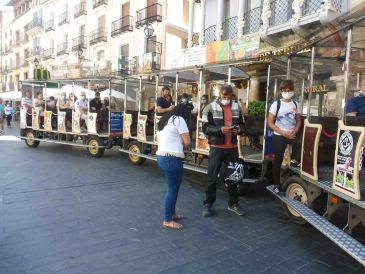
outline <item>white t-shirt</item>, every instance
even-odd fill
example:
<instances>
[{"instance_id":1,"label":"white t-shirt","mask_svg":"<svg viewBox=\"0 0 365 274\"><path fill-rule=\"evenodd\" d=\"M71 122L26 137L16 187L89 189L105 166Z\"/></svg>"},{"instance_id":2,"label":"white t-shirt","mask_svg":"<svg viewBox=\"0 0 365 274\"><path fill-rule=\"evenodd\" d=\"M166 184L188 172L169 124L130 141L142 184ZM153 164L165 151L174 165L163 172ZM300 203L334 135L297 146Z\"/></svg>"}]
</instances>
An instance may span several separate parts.
<instances>
[{"instance_id":1,"label":"white t-shirt","mask_svg":"<svg viewBox=\"0 0 365 274\"><path fill-rule=\"evenodd\" d=\"M173 156L183 158L185 158L183 148L183 141L180 135L184 133L189 133L189 130L185 121L182 117L178 116L173 116L169 118L167 125L162 130L157 132L158 144L158 149L156 154L162 156L168 156L166 155Z\"/></svg>"},{"instance_id":2,"label":"white t-shirt","mask_svg":"<svg viewBox=\"0 0 365 274\"><path fill-rule=\"evenodd\" d=\"M296 124L296 114L299 114L300 107L298 102L296 102L296 106L293 101L287 102L281 100L280 107L279 111L276 118L275 125L281 129L282 130L290 132L291 131L295 128ZM270 114L276 115L277 107L277 101L274 101L271 106L269 110ZM275 132L273 134L280 135L279 133Z\"/></svg>"}]
</instances>

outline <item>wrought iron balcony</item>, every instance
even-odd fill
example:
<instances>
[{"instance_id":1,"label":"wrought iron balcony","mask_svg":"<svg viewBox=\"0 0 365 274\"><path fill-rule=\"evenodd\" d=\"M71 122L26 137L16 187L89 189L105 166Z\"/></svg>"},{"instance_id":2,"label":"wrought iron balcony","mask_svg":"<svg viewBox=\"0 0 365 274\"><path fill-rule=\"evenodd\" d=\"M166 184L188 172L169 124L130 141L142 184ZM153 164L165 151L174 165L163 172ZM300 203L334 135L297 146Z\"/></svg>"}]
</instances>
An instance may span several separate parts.
<instances>
[{"instance_id":1,"label":"wrought iron balcony","mask_svg":"<svg viewBox=\"0 0 365 274\"><path fill-rule=\"evenodd\" d=\"M274 26L289 22L292 17L293 12L292 7L293 0L284 1L280 0L277 0L270 3L271 15L270 19L269 20L269 24L270 26Z\"/></svg>"},{"instance_id":2,"label":"wrought iron balcony","mask_svg":"<svg viewBox=\"0 0 365 274\"><path fill-rule=\"evenodd\" d=\"M40 47L35 47L31 52L30 56L27 58L34 57L41 57L42 55L43 49Z\"/></svg>"},{"instance_id":3,"label":"wrought iron balcony","mask_svg":"<svg viewBox=\"0 0 365 274\"><path fill-rule=\"evenodd\" d=\"M204 30L205 44L211 43L217 40L216 35L216 25L214 25Z\"/></svg>"},{"instance_id":4,"label":"wrought iron balcony","mask_svg":"<svg viewBox=\"0 0 365 274\"><path fill-rule=\"evenodd\" d=\"M55 30L54 25L54 19L51 19L46 22L45 23L45 32L47 32L53 30L53 31Z\"/></svg>"},{"instance_id":5,"label":"wrought iron balcony","mask_svg":"<svg viewBox=\"0 0 365 274\"><path fill-rule=\"evenodd\" d=\"M145 8L137 11L136 14L136 28L139 28L147 24L157 21L157 22L161 22L162 20L162 5L156 3Z\"/></svg>"},{"instance_id":6,"label":"wrought iron balcony","mask_svg":"<svg viewBox=\"0 0 365 274\"><path fill-rule=\"evenodd\" d=\"M59 15L59 24L58 24L59 26L63 25L67 23L69 23L69 16L67 11L63 12L63 13Z\"/></svg>"},{"instance_id":7,"label":"wrought iron balcony","mask_svg":"<svg viewBox=\"0 0 365 274\"><path fill-rule=\"evenodd\" d=\"M305 0L302 7L302 15L305 16L315 14L320 10L323 3L323 0ZM341 12L342 8L342 2L344 1L338 0L331 0L331 4L335 7L336 11Z\"/></svg>"},{"instance_id":8,"label":"wrought iron balcony","mask_svg":"<svg viewBox=\"0 0 365 274\"><path fill-rule=\"evenodd\" d=\"M43 29L43 19L40 17L35 17L37 18L33 18L33 20L26 25L25 26L24 28L26 32L35 31L42 31Z\"/></svg>"},{"instance_id":9,"label":"wrought iron balcony","mask_svg":"<svg viewBox=\"0 0 365 274\"><path fill-rule=\"evenodd\" d=\"M76 51L80 49L86 49L87 47L86 36L81 36L74 38L72 41L72 51Z\"/></svg>"},{"instance_id":10,"label":"wrought iron balcony","mask_svg":"<svg viewBox=\"0 0 365 274\"><path fill-rule=\"evenodd\" d=\"M129 69L130 64L128 58L128 56L120 56L122 57L118 58L118 74L121 75L125 75L130 73L130 67Z\"/></svg>"},{"instance_id":11,"label":"wrought iron balcony","mask_svg":"<svg viewBox=\"0 0 365 274\"><path fill-rule=\"evenodd\" d=\"M50 48L43 51L43 59L46 60L54 58L54 48Z\"/></svg>"},{"instance_id":12,"label":"wrought iron balcony","mask_svg":"<svg viewBox=\"0 0 365 274\"><path fill-rule=\"evenodd\" d=\"M102 5L107 5L108 3L108 1L106 0L93 0L93 7L94 9Z\"/></svg>"},{"instance_id":13,"label":"wrought iron balcony","mask_svg":"<svg viewBox=\"0 0 365 274\"><path fill-rule=\"evenodd\" d=\"M113 22L112 23L112 27L111 36L114 37L119 35L124 32L129 31L133 31L133 17L131 16L125 16L120 19Z\"/></svg>"},{"instance_id":14,"label":"wrought iron balcony","mask_svg":"<svg viewBox=\"0 0 365 274\"><path fill-rule=\"evenodd\" d=\"M57 56L58 56L62 55L67 54L69 53L68 46L67 42L65 43L64 43L57 45Z\"/></svg>"},{"instance_id":15,"label":"wrought iron balcony","mask_svg":"<svg viewBox=\"0 0 365 274\"><path fill-rule=\"evenodd\" d=\"M231 18L230 18L223 22L222 26L223 30L223 34L221 40L226 40L231 39L237 36L237 25L238 17L236 16Z\"/></svg>"},{"instance_id":16,"label":"wrought iron balcony","mask_svg":"<svg viewBox=\"0 0 365 274\"><path fill-rule=\"evenodd\" d=\"M90 32L90 45L92 45L101 42L106 42L107 40L107 32L105 28L98 28L97 30Z\"/></svg>"},{"instance_id":17,"label":"wrought iron balcony","mask_svg":"<svg viewBox=\"0 0 365 274\"><path fill-rule=\"evenodd\" d=\"M157 52L149 52L139 56L134 56L132 60L129 61L129 69L131 73L138 74L147 73L150 71L160 70L161 68L161 54ZM138 65L142 63L144 63L143 67L142 67Z\"/></svg>"},{"instance_id":18,"label":"wrought iron balcony","mask_svg":"<svg viewBox=\"0 0 365 274\"><path fill-rule=\"evenodd\" d=\"M244 16L244 20L245 24L243 30L243 34L247 34L252 33L259 31L261 25L261 21L262 7L259 7L252 9L245 13Z\"/></svg>"},{"instance_id":19,"label":"wrought iron balcony","mask_svg":"<svg viewBox=\"0 0 365 274\"><path fill-rule=\"evenodd\" d=\"M86 2L81 2L81 3L75 6L74 11L74 18L75 18L79 17L83 15L87 15L87 7Z\"/></svg>"},{"instance_id":20,"label":"wrought iron balcony","mask_svg":"<svg viewBox=\"0 0 365 274\"><path fill-rule=\"evenodd\" d=\"M194 33L192 36L192 46L200 45L199 44L199 33Z\"/></svg>"}]
</instances>

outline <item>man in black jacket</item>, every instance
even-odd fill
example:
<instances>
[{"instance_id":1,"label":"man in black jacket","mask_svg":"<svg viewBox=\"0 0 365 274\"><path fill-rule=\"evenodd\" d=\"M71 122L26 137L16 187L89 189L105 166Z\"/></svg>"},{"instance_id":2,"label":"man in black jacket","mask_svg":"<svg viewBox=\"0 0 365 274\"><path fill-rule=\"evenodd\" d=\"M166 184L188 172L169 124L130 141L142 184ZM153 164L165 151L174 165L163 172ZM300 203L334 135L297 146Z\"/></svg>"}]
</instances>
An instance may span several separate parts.
<instances>
[{"instance_id":1,"label":"man in black jacket","mask_svg":"<svg viewBox=\"0 0 365 274\"><path fill-rule=\"evenodd\" d=\"M238 156L237 135L244 133L244 124L242 112L238 104L232 100L233 91L231 86L227 85L222 87L220 93L220 98L206 106L204 109L202 117L203 123L203 131L208 137L208 141L210 146L207 181L208 185L206 191L206 200L204 201L203 216L207 217L211 215L211 208L216 198L216 189L217 177L220 171L222 164L228 162L237 160ZM229 184L228 187L229 200L227 209L241 216L246 215L245 211L241 209L238 203L238 191L237 184Z\"/></svg>"}]
</instances>

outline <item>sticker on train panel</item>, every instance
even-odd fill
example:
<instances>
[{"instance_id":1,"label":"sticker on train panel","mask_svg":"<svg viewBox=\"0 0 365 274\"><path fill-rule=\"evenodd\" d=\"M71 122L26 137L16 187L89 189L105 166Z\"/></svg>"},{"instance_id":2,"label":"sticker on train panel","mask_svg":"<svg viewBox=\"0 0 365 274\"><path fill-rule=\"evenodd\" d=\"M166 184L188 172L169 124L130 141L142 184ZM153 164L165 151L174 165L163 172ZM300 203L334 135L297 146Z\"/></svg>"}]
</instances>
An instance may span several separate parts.
<instances>
[{"instance_id":1,"label":"sticker on train panel","mask_svg":"<svg viewBox=\"0 0 365 274\"><path fill-rule=\"evenodd\" d=\"M351 153L353 146L353 138L351 134L348 132L346 131L341 135L339 144L340 146L340 150L343 155L348 155Z\"/></svg>"}]
</instances>

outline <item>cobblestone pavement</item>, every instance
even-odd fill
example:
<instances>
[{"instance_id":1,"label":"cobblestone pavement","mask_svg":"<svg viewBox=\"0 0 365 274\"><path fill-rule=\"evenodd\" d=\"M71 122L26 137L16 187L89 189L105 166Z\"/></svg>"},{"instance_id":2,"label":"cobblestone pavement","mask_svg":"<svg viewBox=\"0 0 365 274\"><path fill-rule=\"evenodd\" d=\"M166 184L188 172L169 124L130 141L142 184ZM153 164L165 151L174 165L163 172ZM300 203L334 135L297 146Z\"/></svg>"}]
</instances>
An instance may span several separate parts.
<instances>
[{"instance_id":1,"label":"cobblestone pavement","mask_svg":"<svg viewBox=\"0 0 365 274\"><path fill-rule=\"evenodd\" d=\"M102 159L91 159L83 149L43 143L36 149L27 148L22 141L5 141L3 136L0 141L0 273L211 273L359 273L365 271L360 265L311 226L300 226L290 223L283 213L279 202L264 190L263 186L255 186L250 195L241 199L241 205L249 211L247 216L239 217L226 210L227 198L225 192L219 192L215 206L215 215L210 218L201 218L201 208L204 191L204 176L190 172L186 172L178 201L178 211L187 216L182 222L185 227L182 231L171 231L161 227L163 212L164 178L154 162L148 161L141 167L130 165L125 154L121 156L117 149L107 151ZM17 136L18 132L14 129L6 132Z\"/></svg>"}]
</instances>

